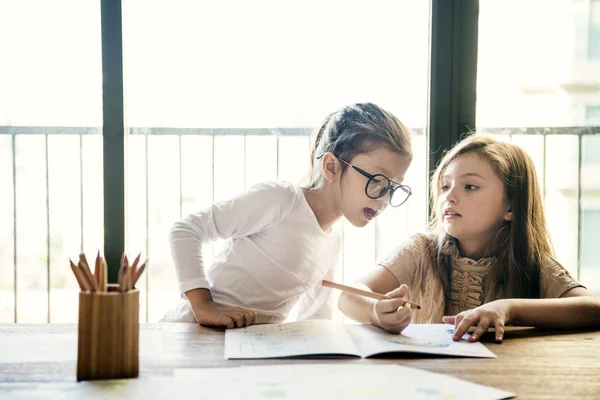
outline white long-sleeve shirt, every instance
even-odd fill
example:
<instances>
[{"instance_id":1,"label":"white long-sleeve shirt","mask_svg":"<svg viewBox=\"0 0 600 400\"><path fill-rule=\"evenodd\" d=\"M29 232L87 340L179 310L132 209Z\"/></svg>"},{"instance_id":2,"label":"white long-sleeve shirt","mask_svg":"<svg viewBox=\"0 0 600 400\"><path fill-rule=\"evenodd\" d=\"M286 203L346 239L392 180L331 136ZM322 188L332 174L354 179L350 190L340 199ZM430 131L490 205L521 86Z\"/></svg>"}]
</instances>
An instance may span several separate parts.
<instances>
[{"instance_id":1,"label":"white long-sleeve shirt","mask_svg":"<svg viewBox=\"0 0 600 400\"><path fill-rule=\"evenodd\" d=\"M322 288L321 279L332 279L338 264L341 247L341 237L335 229L328 233L323 231L305 198L303 191L286 182L271 182L256 185L233 199L215 204L211 207L175 223L170 234L171 249L181 294L196 288L210 288L214 302L225 305L243 307L257 312L257 323L274 323L284 321L291 308L301 298L298 318L331 318L332 306L330 289ZM210 268L205 268L201 252L202 245L219 239L227 240L227 247L214 258ZM185 301L164 317L163 321L194 321L189 304Z\"/></svg>"}]
</instances>

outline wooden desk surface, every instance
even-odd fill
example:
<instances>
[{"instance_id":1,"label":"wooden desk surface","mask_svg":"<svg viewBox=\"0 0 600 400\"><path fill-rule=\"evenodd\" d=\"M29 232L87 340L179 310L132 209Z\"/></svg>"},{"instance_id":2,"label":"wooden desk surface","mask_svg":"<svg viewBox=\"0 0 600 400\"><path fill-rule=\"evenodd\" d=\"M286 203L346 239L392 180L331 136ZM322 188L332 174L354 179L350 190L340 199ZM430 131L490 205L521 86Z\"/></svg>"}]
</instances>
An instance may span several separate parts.
<instances>
[{"instance_id":1,"label":"wooden desk surface","mask_svg":"<svg viewBox=\"0 0 600 400\"><path fill-rule=\"evenodd\" d=\"M600 399L600 331L556 332L541 331L531 328L513 328L506 335L504 344L494 344L492 334L485 335L482 342L497 355L497 359L451 358L429 358L421 356L403 356L393 359L336 359L341 363L392 363L450 375L469 381L518 393L518 399L567 399L579 398ZM20 385L42 385L46 382L74 382L76 369L77 326L61 324L29 325L20 324L0 324L0 398L4 387L16 382ZM299 359L255 360L224 360L224 331L201 327L194 324L145 324L140 327L140 379L172 376L174 368L227 367L242 365L267 365L297 363L326 363L332 360Z\"/></svg>"}]
</instances>

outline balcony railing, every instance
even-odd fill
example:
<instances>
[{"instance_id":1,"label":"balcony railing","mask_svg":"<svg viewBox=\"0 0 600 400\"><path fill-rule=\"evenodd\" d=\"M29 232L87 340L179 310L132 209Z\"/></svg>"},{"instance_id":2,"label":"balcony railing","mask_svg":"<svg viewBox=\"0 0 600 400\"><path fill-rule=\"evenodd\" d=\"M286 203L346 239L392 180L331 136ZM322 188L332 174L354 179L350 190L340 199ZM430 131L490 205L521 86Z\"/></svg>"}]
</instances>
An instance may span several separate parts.
<instances>
[{"instance_id":1,"label":"balcony railing","mask_svg":"<svg viewBox=\"0 0 600 400\"><path fill-rule=\"evenodd\" d=\"M68 266L68 259L83 251L92 256L103 247L102 141L101 128L54 127L5 127L0 128L0 322L59 322L76 320L77 306L76 298L77 286ZM127 137L126 216L126 249L131 256L140 251L151 258L151 266L142 285L141 320L156 321L168 309L176 305L178 297L168 249L167 232L174 221L215 201L233 196L256 182L279 179L300 183L306 175L310 148L308 128L245 129L129 128ZM516 143L525 148L535 161L545 199L547 216L558 258L569 271L595 292L600 291L600 260L592 255L591 240L600 234L600 127L568 127L564 128L510 128L478 129ZM411 233L426 230L426 140L423 129L415 129L415 158L405 181L413 188L414 195L407 204L397 209L390 209L373 223L361 230L342 223L344 245L340 281L352 282ZM208 263L220 245L205 248Z\"/></svg>"}]
</instances>

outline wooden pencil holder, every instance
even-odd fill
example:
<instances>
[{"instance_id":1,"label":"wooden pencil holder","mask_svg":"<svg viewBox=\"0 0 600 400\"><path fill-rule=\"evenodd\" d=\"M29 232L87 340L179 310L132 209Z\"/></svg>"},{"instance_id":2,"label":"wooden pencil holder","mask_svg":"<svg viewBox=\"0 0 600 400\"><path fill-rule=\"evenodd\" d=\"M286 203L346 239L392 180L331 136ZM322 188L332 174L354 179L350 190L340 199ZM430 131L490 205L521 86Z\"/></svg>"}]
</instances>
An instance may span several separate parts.
<instances>
[{"instance_id":1,"label":"wooden pencil holder","mask_svg":"<svg viewBox=\"0 0 600 400\"><path fill-rule=\"evenodd\" d=\"M135 289L123 292L118 292L118 285L108 285L108 292L81 291L79 295L77 381L100 379L127 378L137 377L139 373L139 291Z\"/></svg>"}]
</instances>

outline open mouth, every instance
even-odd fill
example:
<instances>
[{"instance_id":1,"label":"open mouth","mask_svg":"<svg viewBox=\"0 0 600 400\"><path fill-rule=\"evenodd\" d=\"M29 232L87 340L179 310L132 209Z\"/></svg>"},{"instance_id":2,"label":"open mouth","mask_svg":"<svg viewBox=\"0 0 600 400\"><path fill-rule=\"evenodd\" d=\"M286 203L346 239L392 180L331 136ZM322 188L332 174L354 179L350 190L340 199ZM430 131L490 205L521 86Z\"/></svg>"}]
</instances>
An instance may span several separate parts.
<instances>
[{"instance_id":1,"label":"open mouth","mask_svg":"<svg viewBox=\"0 0 600 400\"><path fill-rule=\"evenodd\" d=\"M363 209L363 213L368 220L372 220L377 214L377 213L378 212L373 209L366 207L364 208Z\"/></svg>"},{"instance_id":2,"label":"open mouth","mask_svg":"<svg viewBox=\"0 0 600 400\"><path fill-rule=\"evenodd\" d=\"M452 210L447 210L445 211L444 212L444 216L445 218L462 217L462 215Z\"/></svg>"}]
</instances>

